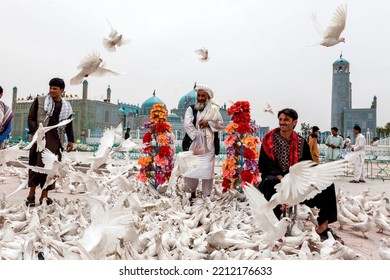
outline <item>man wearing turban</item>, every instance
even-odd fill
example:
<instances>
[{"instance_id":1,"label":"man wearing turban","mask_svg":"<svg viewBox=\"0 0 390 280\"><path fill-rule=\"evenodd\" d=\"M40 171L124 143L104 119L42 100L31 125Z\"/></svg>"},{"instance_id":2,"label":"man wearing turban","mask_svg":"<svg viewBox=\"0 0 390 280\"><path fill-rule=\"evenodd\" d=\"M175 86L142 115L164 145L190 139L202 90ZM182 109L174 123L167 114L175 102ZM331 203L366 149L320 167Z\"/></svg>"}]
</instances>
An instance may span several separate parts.
<instances>
[{"instance_id":1,"label":"man wearing turban","mask_svg":"<svg viewBox=\"0 0 390 280\"><path fill-rule=\"evenodd\" d=\"M211 192L213 184L214 171L215 155L219 153L219 143L218 132L222 130L224 126L222 117L219 106L213 101L214 93L207 85L198 85L194 88L197 94L197 99L196 104L188 107L185 114L183 126L187 136L183 140L183 150L187 150L188 148L187 144L193 143L196 137L204 137L204 153L196 156L201 157L202 164L190 170L184 174L184 191L191 193L190 201L196 197L196 190L200 179L201 180L202 186L202 193L203 197L209 196Z\"/></svg>"}]
</instances>

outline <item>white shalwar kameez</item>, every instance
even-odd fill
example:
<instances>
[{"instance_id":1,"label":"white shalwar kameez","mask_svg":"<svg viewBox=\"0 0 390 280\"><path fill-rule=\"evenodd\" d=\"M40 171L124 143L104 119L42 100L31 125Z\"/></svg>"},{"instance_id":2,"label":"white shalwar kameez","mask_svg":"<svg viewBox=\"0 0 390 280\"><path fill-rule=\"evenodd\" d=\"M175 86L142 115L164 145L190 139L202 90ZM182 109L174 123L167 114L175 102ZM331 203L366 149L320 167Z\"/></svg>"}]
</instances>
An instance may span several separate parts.
<instances>
[{"instance_id":1,"label":"white shalwar kameez","mask_svg":"<svg viewBox=\"0 0 390 280\"><path fill-rule=\"evenodd\" d=\"M359 133L355 141L355 145L353 146L354 162L354 180L357 181L364 181L364 168L365 152L366 140L362 133Z\"/></svg>"},{"instance_id":2,"label":"white shalwar kameez","mask_svg":"<svg viewBox=\"0 0 390 280\"><path fill-rule=\"evenodd\" d=\"M208 103L203 111L198 111L196 118L196 126L193 125L193 121L194 117L192 108L188 107L186 111L183 125L184 129L191 139L194 140L197 134L197 129L199 121L204 120L208 120L208 127L202 129L204 133L206 146L204 154L197 156L201 157L202 164L190 170L183 174L184 178L184 190L191 193L196 191L196 189L199 183L200 178L202 182L202 193L203 197L209 196L212 190L214 173L215 156L214 139L214 132L221 131L224 127L223 120L219 110L219 106L211 101L208 101Z\"/></svg>"}]
</instances>

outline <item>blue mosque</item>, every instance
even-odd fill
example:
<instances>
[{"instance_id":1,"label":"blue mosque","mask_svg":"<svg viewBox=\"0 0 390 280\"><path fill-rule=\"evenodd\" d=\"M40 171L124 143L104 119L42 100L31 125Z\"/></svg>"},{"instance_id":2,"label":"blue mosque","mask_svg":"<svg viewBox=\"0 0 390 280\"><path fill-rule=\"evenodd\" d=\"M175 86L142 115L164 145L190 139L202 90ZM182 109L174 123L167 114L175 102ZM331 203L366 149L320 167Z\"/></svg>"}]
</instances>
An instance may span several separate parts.
<instances>
[{"instance_id":1,"label":"blue mosque","mask_svg":"<svg viewBox=\"0 0 390 280\"><path fill-rule=\"evenodd\" d=\"M371 106L367 108L352 108L352 84L350 81L350 63L340 55L340 58L335 61L332 66L333 77L332 80L332 90L331 113L331 127L337 127L339 130L339 134L343 135L344 137L349 136L353 137L352 128L356 125L360 126L363 134L370 132L372 137L376 136L377 117L377 97L374 95Z\"/></svg>"},{"instance_id":2,"label":"blue mosque","mask_svg":"<svg viewBox=\"0 0 390 280\"><path fill-rule=\"evenodd\" d=\"M84 79L83 83L82 96L75 95L66 93L64 97L71 103L74 113L74 118L73 123L75 138L83 143L87 143L96 142L102 135L106 127L115 127L122 123L123 129L130 128L133 139L141 139L146 132L144 128L144 122L149 120L151 110L154 104L161 103L166 107L165 103L157 95L155 90L151 97L147 98L140 106L121 102L115 104L111 102L111 89L109 85L106 91L106 98L102 100L92 100L88 99L88 81ZM13 94L12 107L14 114L14 118L11 137L16 141L22 139L26 140L28 131L27 124L27 118L30 106L35 97L31 95L24 97L18 97L17 87L13 87ZM178 108L170 110L167 121L171 123L176 140L182 140L185 134L183 128L183 121L186 109L191 105L195 104L196 100L196 91L193 89L179 99ZM226 104L220 108L225 125L229 124L230 118L227 114Z\"/></svg>"},{"instance_id":3,"label":"blue mosque","mask_svg":"<svg viewBox=\"0 0 390 280\"><path fill-rule=\"evenodd\" d=\"M156 96L156 92L154 91L151 97L146 100L142 103L141 107L124 103L119 103L121 118L124 128L129 127L134 138L141 138L145 132L143 129L144 122L149 119L150 111L153 107L154 104L161 103L166 107L165 102ZM180 98L177 108L171 109L168 115L168 122L171 123L173 132L175 136L176 140L182 140L185 134L183 127L183 122L185 113L188 106L195 104L197 95L194 89L193 89ZM226 103L220 109L225 125L229 124L230 118L227 114Z\"/></svg>"}]
</instances>

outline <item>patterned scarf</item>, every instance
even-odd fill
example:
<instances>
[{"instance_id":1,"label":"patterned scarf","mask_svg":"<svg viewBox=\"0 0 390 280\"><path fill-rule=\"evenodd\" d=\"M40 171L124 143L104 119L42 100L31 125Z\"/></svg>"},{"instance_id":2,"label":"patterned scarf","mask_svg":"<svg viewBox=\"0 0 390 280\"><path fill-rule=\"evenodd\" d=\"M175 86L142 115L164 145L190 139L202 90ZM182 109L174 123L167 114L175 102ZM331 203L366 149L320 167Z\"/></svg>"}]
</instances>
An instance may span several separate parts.
<instances>
[{"instance_id":1,"label":"patterned scarf","mask_svg":"<svg viewBox=\"0 0 390 280\"><path fill-rule=\"evenodd\" d=\"M5 130L10 122L13 118L14 114L11 108L4 103L5 102L0 101L0 110L2 113L3 117L4 118L0 119L0 134Z\"/></svg>"},{"instance_id":2,"label":"patterned scarf","mask_svg":"<svg viewBox=\"0 0 390 280\"><path fill-rule=\"evenodd\" d=\"M272 161L275 161L275 143L274 138L276 133L280 134L280 128L275 128L268 133L263 137L262 146L264 150L264 151ZM300 144L299 137L297 133L293 131L293 132L290 139L289 148L289 155L288 162L289 166L291 166L299 161L299 148Z\"/></svg>"},{"instance_id":3,"label":"patterned scarf","mask_svg":"<svg viewBox=\"0 0 390 280\"><path fill-rule=\"evenodd\" d=\"M59 117L59 122L60 122L69 118L73 113L72 108L69 102L63 98L61 98L62 105L61 107L61 111ZM45 111L47 112L46 117L46 119L52 116L55 107L55 103L52 97L48 94L45 99L44 106Z\"/></svg>"}]
</instances>

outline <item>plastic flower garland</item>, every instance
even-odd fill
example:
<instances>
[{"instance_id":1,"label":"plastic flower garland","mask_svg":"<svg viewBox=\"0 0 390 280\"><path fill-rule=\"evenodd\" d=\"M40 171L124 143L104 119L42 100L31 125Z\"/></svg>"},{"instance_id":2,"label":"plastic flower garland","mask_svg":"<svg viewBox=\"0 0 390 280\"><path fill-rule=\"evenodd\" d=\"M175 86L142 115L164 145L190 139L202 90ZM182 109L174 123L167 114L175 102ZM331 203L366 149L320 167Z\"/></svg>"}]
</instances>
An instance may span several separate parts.
<instances>
[{"instance_id":1,"label":"plastic flower garland","mask_svg":"<svg viewBox=\"0 0 390 280\"><path fill-rule=\"evenodd\" d=\"M252 136L260 127L251 122L250 109L250 104L246 101L238 101L227 110L228 115L232 115L232 122L226 126L225 131L228 134L225 138L224 143L226 147L226 159L222 165L222 170L224 178L222 183L223 191L226 192L230 189L234 189L242 193L242 187L247 183L253 184L258 183L260 179L257 161L259 154L258 148L260 144L260 139L256 136Z\"/></svg>"},{"instance_id":2,"label":"plastic flower garland","mask_svg":"<svg viewBox=\"0 0 390 280\"><path fill-rule=\"evenodd\" d=\"M155 189L169 180L173 167L173 159L174 151L170 144L173 144L173 140L171 136L172 130L171 124L166 121L168 117L167 112L163 104L158 103L154 105L150 113L150 119L144 123L144 127L149 130L143 137L143 144L145 145L141 150L142 156L139 158L138 163L141 167L136 176L141 182L149 182Z\"/></svg>"}]
</instances>

